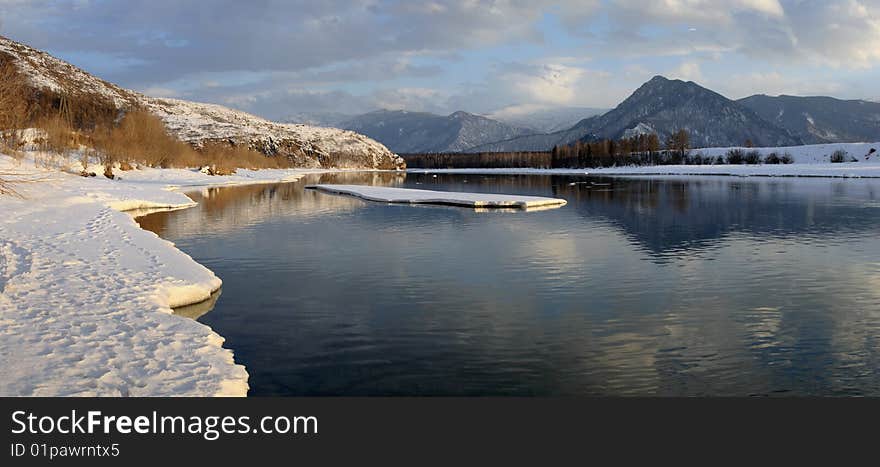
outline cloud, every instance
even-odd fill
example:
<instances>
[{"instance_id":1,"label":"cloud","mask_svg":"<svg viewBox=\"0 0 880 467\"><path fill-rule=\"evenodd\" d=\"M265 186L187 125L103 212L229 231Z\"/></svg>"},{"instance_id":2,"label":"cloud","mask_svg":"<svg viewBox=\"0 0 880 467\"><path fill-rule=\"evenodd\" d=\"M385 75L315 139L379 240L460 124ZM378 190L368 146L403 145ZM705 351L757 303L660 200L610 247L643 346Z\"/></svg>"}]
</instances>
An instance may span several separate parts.
<instances>
[{"instance_id":1,"label":"cloud","mask_svg":"<svg viewBox=\"0 0 880 467\"><path fill-rule=\"evenodd\" d=\"M527 68L522 71L518 71L505 75L503 79L508 80L515 94L522 95L525 100L532 102L566 105L572 102L579 93L581 82L588 70L577 67L556 63L548 63Z\"/></svg>"},{"instance_id":2,"label":"cloud","mask_svg":"<svg viewBox=\"0 0 880 467\"><path fill-rule=\"evenodd\" d=\"M737 53L763 60L788 63L801 63L857 69L875 66L880 56L880 0L789 0L781 2L777 0L621 0L608 4L614 30L606 38L605 43L618 53L634 56L667 55L689 55L703 53Z\"/></svg>"},{"instance_id":3,"label":"cloud","mask_svg":"<svg viewBox=\"0 0 880 467\"><path fill-rule=\"evenodd\" d=\"M0 0L0 34L46 49L109 80L151 93L231 104L271 117L326 106L326 110L413 106L413 110L488 112L506 107L613 106L653 74L664 73L718 87L734 95L751 90L794 93L799 89L830 90L848 79L852 89L865 89L873 98L880 52L880 0L619 0L615 1L443 0L416 2L401 0L278 0L181 2L177 0L134 0L118 2L79 0ZM837 70L841 77L817 74L824 69Z\"/></svg>"},{"instance_id":4,"label":"cloud","mask_svg":"<svg viewBox=\"0 0 880 467\"><path fill-rule=\"evenodd\" d=\"M830 2L808 0L799 2L798 8L792 10L790 15L797 41L797 50L813 63L830 65L835 67L864 69L877 66L880 56L880 1L874 0Z\"/></svg>"},{"instance_id":5,"label":"cloud","mask_svg":"<svg viewBox=\"0 0 880 467\"><path fill-rule=\"evenodd\" d=\"M589 106L602 107L613 106L640 82L636 80L616 79L611 72L591 67L590 62L573 63L570 59L563 62L538 60L529 63L507 62L494 66L484 80L479 82L465 83L461 86L462 91L451 95L445 103L445 110L469 109L479 113L491 113L510 108L547 109L555 107Z\"/></svg>"},{"instance_id":6,"label":"cloud","mask_svg":"<svg viewBox=\"0 0 880 467\"><path fill-rule=\"evenodd\" d=\"M834 81L833 77L820 76L812 79L802 79L798 77L791 77L777 71L754 71L756 72L736 73L722 83L718 83L717 89L723 94L732 98L738 98L750 96L756 94L779 95L783 94L796 95L839 95L844 89L843 84Z\"/></svg>"},{"instance_id":7,"label":"cloud","mask_svg":"<svg viewBox=\"0 0 880 467\"><path fill-rule=\"evenodd\" d=\"M703 82L704 78L701 69L700 64L696 62L692 62L684 61L677 68L669 73L669 78L681 79L687 81Z\"/></svg>"}]
</instances>

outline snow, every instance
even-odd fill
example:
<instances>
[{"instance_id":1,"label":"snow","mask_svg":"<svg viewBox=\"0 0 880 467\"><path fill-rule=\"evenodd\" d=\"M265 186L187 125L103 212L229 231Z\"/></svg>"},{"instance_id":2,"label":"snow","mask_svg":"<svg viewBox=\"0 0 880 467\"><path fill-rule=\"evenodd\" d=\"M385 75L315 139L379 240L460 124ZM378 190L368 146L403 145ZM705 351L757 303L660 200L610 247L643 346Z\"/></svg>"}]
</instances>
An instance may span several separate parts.
<instances>
[{"instance_id":1,"label":"snow","mask_svg":"<svg viewBox=\"0 0 880 467\"><path fill-rule=\"evenodd\" d=\"M74 66L47 53L0 36L0 52L4 52L19 58L16 62L18 69L35 87L58 92L74 90L87 91L111 101L118 107L127 107L137 100L138 94L124 89L95 77Z\"/></svg>"},{"instance_id":2,"label":"snow","mask_svg":"<svg viewBox=\"0 0 880 467\"><path fill-rule=\"evenodd\" d=\"M298 124L277 123L240 111L213 104L201 103L172 99L142 98L147 107L164 121L168 130L181 139L199 146L206 141L242 141L257 147L266 148L270 154L290 140L308 153L319 154L325 158L341 154L360 156L350 161L348 167L374 168L382 166L384 162L389 161L402 166L402 160L377 141L352 131ZM319 159L310 159L313 167L320 167ZM337 160L341 167L346 167L345 161Z\"/></svg>"},{"instance_id":3,"label":"snow","mask_svg":"<svg viewBox=\"0 0 880 467\"><path fill-rule=\"evenodd\" d=\"M632 138L637 136L657 133L655 129L649 124L640 121L637 125L632 128L625 130L623 136L625 138Z\"/></svg>"},{"instance_id":4,"label":"snow","mask_svg":"<svg viewBox=\"0 0 880 467\"><path fill-rule=\"evenodd\" d=\"M566 204L565 199L515 195L438 191L356 185L346 185L321 184L307 187L331 194L341 194L354 196L371 201L412 204L441 204L480 208L517 208L524 209L546 207L560 207Z\"/></svg>"},{"instance_id":5,"label":"snow","mask_svg":"<svg viewBox=\"0 0 880 467\"><path fill-rule=\"evenodd\" d=\"M790 147L766 148L708 148L693 150L692 153L712 157L723 156L731 149L756 150L764 156L772 152L792 155L794 164L725 165L669 165L647 166L627 166L600 168L556 169L504 168L486 169L408 169L409 172L432 173L501 174L540 174L639 175L700 175L805 177L880 178L880 143L838 143ZM846 151L849 155L856 158L859 162L837 163L830 163L830 154L839 149ZM878 151L866 158L873 147Z\"/></svg>"},{"instance_id":6,"label":"snow","mask_svg":"<svg viewBox=\"0 0 880 467\"><path fill-rule=\"evenodd\" d=\"M248 392L246 368L234 362L232 351L222 348L223 338L201 323L171 313L171 308L207 300L222 284L220 278L163 239L139 227L125 210L140 208L183 208L195 203L170 187L291 181L309 172L305 170L241 170L233 176L212 177L190 169L150 169L121 172L122 181L101 177L86 178L53 169L36 169L33 159L18 162L0 154L0 171L22 197L0 196L0 318L0 365L4 369L0 384L0 396L241 396Z\"/></svg>"},{"instance_id":7,"label":"snow","mask_svg":"<svg viewBox=\"0 0 880 467\"><path fill-rule=\"evenodd\" d=\"M272 155L279 149L289 149L291 145L302 149L306 155L304 163L311 167L320 167L324 161L330 161L335 168L374 168L395 166L402 167L404 161L380 143L366 136L350 131L306 125L277 123L244 112L213 104L149 97L102 80L66 62L41 51L0 36L0 53L10 54L14 58L13 63L34 87L77 95L93 95L112 102L119 110L142 106L161 118L171 133L183 140L201 147L206 141L243 143Z\"/></svg>"}]
</instances>

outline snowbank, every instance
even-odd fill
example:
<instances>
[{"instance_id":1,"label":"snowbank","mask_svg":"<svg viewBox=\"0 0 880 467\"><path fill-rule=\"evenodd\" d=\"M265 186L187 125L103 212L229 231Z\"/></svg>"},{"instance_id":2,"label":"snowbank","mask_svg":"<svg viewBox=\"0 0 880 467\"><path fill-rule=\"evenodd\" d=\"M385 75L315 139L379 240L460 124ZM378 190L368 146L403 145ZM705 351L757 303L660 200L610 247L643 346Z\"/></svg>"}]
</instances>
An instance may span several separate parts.
<instances>
[{"instance_id":1,"label":"snowbank","mask_svg":"<svg viewBox=\"0 0 880 467\"><path fill-rule=\"evenodd\" d=\"M0 383L0 395L25 396L246 396L248 375L244 367L234 363L232 351L222 348L223 338L201 323L171 314L171 308L206 300L221 286L221 280L170 243L139 227L124 210L140 208L180 208L194 204L188 197L168 187L289 181L303 176L308 171L270 170L253 172L245 170L229 177L212 177L193 170L155 169L121 172L121 182L100 177L86 178L54 170L35 169L32 160L19 163L0 155L0 170L6 178L19 181L14 187L24 198L0 196L0 317L0 364L4 371Z\"/></svg>"},{"instance_id":2,"label":"snowbank","mask_svg":"<svg viewBox=\"0 0 880 467\"><path fill-rule=\"evenodd\" d=\"M355 185L337 185L323 184L306 187L328 193L349 195L373 201L393 203L420 204L435 204L452 205L479 208L508 208L512 207L524 209L554 206L559 207L565 205L566 201L562 199L528 196L478 193L433 191L427 190L382 187Z\"/></svg>"},{"instance_id":3,"label":"snowbank","mask_svg":"<svg viewBox=\"0 0 880 467\"><path fill-rule=\"evenodd\" d=\"M764 156L774 151L780 155L787 153L793 157L794 164L728 165L673 165L651 166L628 166L592 169L521 169L517 168L503 169L409 169L410 172L433 173L494 174L578 174L601 175L714 175L741 176L787 176L810 177L859 177L876 178L880 177L880 143L842 143L789 147L759 148L737 148L749 151L756 150ZM713 157L724 156L731 148L709 148L692 150L692 154L700 154ZM830 163L830 156L837 150L843 150L851 157L856 158L859 162ZM869 156L867 155L873 147L878 151Z\"/></svg>"}]
</instances>

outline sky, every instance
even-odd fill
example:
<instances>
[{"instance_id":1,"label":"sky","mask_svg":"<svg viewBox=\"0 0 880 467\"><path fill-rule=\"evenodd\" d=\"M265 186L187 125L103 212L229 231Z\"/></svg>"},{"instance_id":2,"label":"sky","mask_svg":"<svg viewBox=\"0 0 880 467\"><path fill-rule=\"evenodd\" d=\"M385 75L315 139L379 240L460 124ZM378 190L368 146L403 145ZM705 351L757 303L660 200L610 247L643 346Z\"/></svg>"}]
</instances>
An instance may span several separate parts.
<instances>
[{"instance_id":1,"label":"sky","mask_svg":"<svg viewBox=\"0 0 880 467\"><path fill-rule=\"evenodd\" d=\"M654 75L691 80L733 99L755 94L826 95L843 98L880 100L880 0L630 0L610 1L592 0L547 2L539 0L382 1L178 0L0 0L0 35L43 49L107 80L158 97L172 97L223 104L276 120L302 113L327 112L354 114L382 108L449 113L457 110L510 117L560 107L612 108Z\"/></svg>"}]
</instances>

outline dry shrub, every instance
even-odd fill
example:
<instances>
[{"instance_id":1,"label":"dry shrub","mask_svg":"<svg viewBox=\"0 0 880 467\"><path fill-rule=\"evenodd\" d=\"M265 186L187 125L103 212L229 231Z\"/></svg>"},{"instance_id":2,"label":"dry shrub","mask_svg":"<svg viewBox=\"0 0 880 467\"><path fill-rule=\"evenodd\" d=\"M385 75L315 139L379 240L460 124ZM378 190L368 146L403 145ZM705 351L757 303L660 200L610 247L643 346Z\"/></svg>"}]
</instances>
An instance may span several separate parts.
<instances>
[{"instance_id":1,"label":"dry shrub","mask_svg":"<svg viewBox=\"0 0 880 467\"><path fill-rule=\"evenodd\" d=\"M94 133L94 146L104 156L102 162L120 162L138 163L153 167L169 167L177 165L175 161L187 159L193 157L194 149L189 145L172 137L168 134L163 122L157 117L144 110L134 110L125 114L118 125L107 128L97 128Z\"/></svg>"},{"instance_id":2,"label":"dry shrub","mask_svg":"<svg viewBox=\"0 0 880 467\"><path fill-rule=\"evenodd\" d=\"M23 127L30 118L33 111L30 103L32 90L27 84L26 80L19 72L8 56L0 54L0 101L0 129L18 129Z\"/></svg>"},{"instance_id":3,"label":"dry shrub","mask_svg":"<svg viewBox=\"0 0 880 467\"><path fill-rule=\"evenodd\" d=\"M834 151L830 157L830 162L835 163L842 163L846 161L848 153L845 150L839 149Z\"/></svg>"},{"instance_id":4,"label":"dry shrub","mask_svg":"<svg viewBox=\"0 0 880 467\"><path fill-rule=\"evenodd\" d=\"M5 130L0 133L0 151L20 160L22 156L19 150L19 134L17 130L24 127L31 115L32 111L29 101L30 90L25 79L19 72L7 55L0 53L0 130Z\"/></svg>"},{"instance_id":5,"label":"dry shrub","mask_svg":"<svg viewBox=\"0 0 880 467\"><path fill-rule=\"evenodd\" d=\"M6 196L10 195L15 196L19 196L17 192L13 189L11 183L7 181L3 178L4 173L0 173L0 196Z\"/></svg>"},{"instance_id":6,"label":"dry shrub","mask_svg":"<svg viewBox=\"0 0 880 467\"><path fill-rule=\"evenodd\" d=\"M288 167L287 159L267 156L243 145L216 142L206 144L198 151L190 145L171 136L160 118L144 110L135 110L127 113L115 127L96 129L93 138L95 147L102 156L102 163L106 166L116 163L129 165L140 164L152 167L170 168L199 167L209 166L215 174L233 174L236 168L269 168Z\"/></svg>"},{"instance_id":7,"label":"dry shrub","mask_svg":"<svg viewBox=\"0 0 880 467\"><path fill-rule=\"evenodd\" d=\"M37 164L48 166L55 164L59 155L69 160L72 150L85 148L81 159L84 169L88 164L88 157L95 156L104 167L106 176L112 177L112 169L117 163L124 170L140 165L152 167L194 167L211 166L215 173L234 173L234 168L278 168L292 166L288 158L267 156L244 145L224 143L207 144L200 150L170 135L161 119L143 109L135 108L128 111L120 119L112 103L90 95L64 95L48 91L35 91L23 78L7 56L0 55L0 130L33 127L44 129L47 135L39 144L43 153L37 159ZM0 149L15 156L18 143L18 132L5 130L0 137Z\"/></svg>"},{"instance_id":8,"label":"dry shrub","mask_svg":"<svg viewBox=\"0 0 880 467\"><path fill-rule=\"evenodd\" d=\"M208 143L199 152L198 165L212 167L216 173L234 173L234 169L239 168L259 169L272 168L286 168L291 166L287 159L280 157L269 157L244 145L240 145L225 143Z\"/></svg>"},{"instance_id":9,"label":"dry shrub","mask_svg":"<svg viewBox=\"0 0 880 467\"><path fill-rule=\"evenodd\" d=\"M66 120L58 116L44 118L36 125L45 131L46 135L40 142L40 149L45 151L63 154L78 147L78 142L79 138L76 131L72 127Z\"/></svg>"},{"instance_id":10,"label":"dry shrub","mask_svg":"<svg viewBox=\"0 0 880 467\"><path fill-rule=\"evenodd\" d=\"M18 130L9 130L0 132L0 153L10 156L15 160L19 160L23 159L24 155L23 151L21 149L22 144L21 144Z\"/></svg>"}]
</instances>

